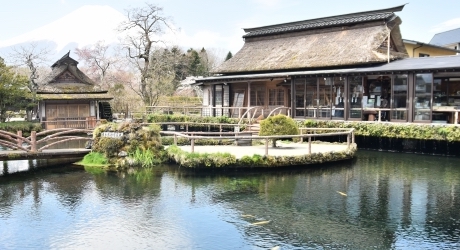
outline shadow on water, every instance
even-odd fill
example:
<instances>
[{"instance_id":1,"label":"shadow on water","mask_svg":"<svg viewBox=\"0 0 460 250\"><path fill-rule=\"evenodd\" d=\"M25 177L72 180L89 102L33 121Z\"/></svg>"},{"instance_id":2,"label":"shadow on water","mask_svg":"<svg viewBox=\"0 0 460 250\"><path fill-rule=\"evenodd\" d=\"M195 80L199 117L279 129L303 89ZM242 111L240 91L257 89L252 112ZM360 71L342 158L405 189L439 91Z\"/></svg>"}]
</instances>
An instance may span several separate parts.
<instances>
[{"instance_id":1,"label":"shadow on water","mask_svg":"<svg viewBox=\"0 0 460 250\"><path fill-rule=\"evenodd\" d=\"M0 177L7 175L17 174L30 171L39 171L45 168L53 168L60 167L64 165L68 165L81 160L81 158L69 158L61 159L63 158L49 159L38 159L20 160L0 161ZM82 139L84 140L69 141L54 145L48 149L85 148L85 146L87 139ZM6 151L5 147L0 146L0 150ZM38 145L39 148L45 145ZM54 141L50 141L50 143Z\"/></svg>"}]
</instances>

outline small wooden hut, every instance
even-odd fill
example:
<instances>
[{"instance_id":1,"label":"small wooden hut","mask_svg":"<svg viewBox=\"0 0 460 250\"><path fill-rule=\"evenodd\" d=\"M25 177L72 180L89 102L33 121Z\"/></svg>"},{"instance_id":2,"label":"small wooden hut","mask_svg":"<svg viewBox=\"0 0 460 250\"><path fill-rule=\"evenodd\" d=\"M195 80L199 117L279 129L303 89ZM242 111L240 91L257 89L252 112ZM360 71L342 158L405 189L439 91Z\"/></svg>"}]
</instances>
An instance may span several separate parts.
<instances>
[{"instance_id":1,"label":"small wooden hut","mask_svg":"<svg viewBox=\"0 0 460 250\"><path fill-rule=\"evenodd\" d=\"M81 71L77 67L78 62L69 56L70 51L51 66L52 72L40 82L38 87L37 94L40 100L39 103L38 116L45 129L64 128L93 128L99 119L110 119L110 115L107 111L107 101L113 99L108 93L108 91L103 89Z\"/></svg>"}]
</instances>

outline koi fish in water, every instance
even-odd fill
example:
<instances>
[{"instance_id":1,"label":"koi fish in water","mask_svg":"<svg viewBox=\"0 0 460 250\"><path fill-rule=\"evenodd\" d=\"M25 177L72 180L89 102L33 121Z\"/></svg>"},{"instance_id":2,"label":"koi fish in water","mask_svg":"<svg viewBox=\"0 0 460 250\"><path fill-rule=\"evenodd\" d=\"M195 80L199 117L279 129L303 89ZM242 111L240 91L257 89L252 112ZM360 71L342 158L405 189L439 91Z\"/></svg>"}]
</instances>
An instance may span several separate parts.
<instances>
[{"instance_id":1,"label":"koi fish in water","mask_svg":"<svg viewBox=\"0 0 460 250\"><path fill-rule=\"evenodd\" d=\"M347 194L339 191L336 192L343 196L347 196Z\"/></svg>"}]
</instances>

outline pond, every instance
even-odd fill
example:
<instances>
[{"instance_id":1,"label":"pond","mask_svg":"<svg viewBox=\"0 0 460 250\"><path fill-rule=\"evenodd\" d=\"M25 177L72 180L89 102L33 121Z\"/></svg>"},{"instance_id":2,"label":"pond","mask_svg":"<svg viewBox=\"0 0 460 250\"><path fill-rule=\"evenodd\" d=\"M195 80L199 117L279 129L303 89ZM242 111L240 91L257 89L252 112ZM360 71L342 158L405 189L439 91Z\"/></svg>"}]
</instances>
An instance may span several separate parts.
<instances>
[{"instance_id":1,"label":"pond","mask_svg":"<svg viewBox=\"0 0 460 250\"><path fill-rule=\"evenodd\" d=\"M34 168L30 171L0 176L0 249L270 249L380 249L452 249L460 247L460 158L453 158L360 150L355 160L321 166L264 171L214 172L191 172L172 166L164 166L151 169L132 170L122 173L106 172L69 165L53 168Z\"/></svg>"}]
</instances>

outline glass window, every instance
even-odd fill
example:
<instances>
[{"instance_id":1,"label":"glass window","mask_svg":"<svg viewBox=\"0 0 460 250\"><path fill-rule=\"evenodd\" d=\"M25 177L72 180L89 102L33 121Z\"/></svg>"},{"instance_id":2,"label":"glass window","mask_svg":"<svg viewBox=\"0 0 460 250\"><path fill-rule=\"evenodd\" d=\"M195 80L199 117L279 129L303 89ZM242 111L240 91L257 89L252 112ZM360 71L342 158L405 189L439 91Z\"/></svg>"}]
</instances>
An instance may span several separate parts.
<instances>
[{"instance_id":1,"label":"glass window","mask_svg":"<svg viewBox=\"0 0 460 250\"><path fill-rule=\"evenodd\" d=\"M344 114L345 84L345 78L341 77L334 77L333 79L332 94L332 116L338 118L344 118Z\"/></svg>"},{"instance_id":2,"label":"glass window","mask_svg":"<svg viewBox=\"0 0 460 250\"><path fill-rule=\"evenodd\" d=\"M362 111L361 107L362 107L361 103L363 95L362 90L362 84L363 80L361 76L356 76L352 77L349 77L348 82L349 82L348 86L349 86L349 92L348 104L349 110L348 115L349 113L349 118L362 118Z\"/></svg>"},{"instance_id":3,"label":"glass window","mask_svg":"<svg viewBox=\"0 0 460 250\"><path fill-rule=\"evenodd\" d=\"M265 88L264 86L260 86L255 85L251 86L251 94L250 92L251 101L250 105L253 106L264 106L265 104Z\"/></svg>"},{"instance_id":4,"label":"glass window","mask_svg":"<svg viewBox=\"0 0 460 250\"><path fill-rule=\"evenodd\" d=\"M392 106L391 119L396 120L407 120L407 108L408 86L407 84L408 80L408 76L404 74L405 75L396 75L394 79L393 92L391 98L392 96L392 102L391 100Z\"/></svg>"},{"instance_id":5,"label":"glass window","mask_svg":"<svg viewBox=\"0 0 460 250\"><path fill-rule=\"evenodd\" d=\"M318 98L317 93L318 93L317 88L317 78L307 78L306 81L306 117L313 118L318 117L316 116L318 107L317 102Z\"/></svg>"},{"instance_id":6,"label":"glass window","mask_svg":"<svg viewBox=\"0 0 460 250\"><path fill-rule=\"evenodd\" d=\"M216 85L215 88L215 105L217 106L221 106L222 104L222 86L220 85Z\"/></svg>"},{"instance_id":7,"label":"glass window","mask_svg":"<svg viewBox=\"0 0 460 250\"><path fill-rule=\"evenodd\" d=\"M323 118L331 118L332 105L334 102L332 99L332 93L333 79L332 77L329 77L325 78L320 78L319 81L319 99L318 116L316 117Z\"/></svg>"},{"instance_id":8,"label":"glass window","mask_svg":"<svg viewBox=\"0 0 460 250\"><path fill-rule=\"evenodd\" d=\"M274 106L283 106L284 104L284 89L269 89L269 105Z\"/></svg>"},{"instance_id":9,"label":"glass window","mask_svg":"<svg viewBox=\"0 0 460 250\"><path fill-rule=\"evenodd\" d=\"M301 117L305 117L305 96L306 92L305 87L305 79L296 79L295 82L295 116Z\"/></svg>"},{"instance_id":10,"label":"glass window","mask_svg":"<svg viewBox=\"0 0 460 250\"><path fill-rule=\"evenodd\" d=\"M431 108L432 86L433 79L431 74L416 74L415 80L414 93L414 101L413 99L414 112L413 117L414 121L431 121Z\"/></svg>"}]
</instances>

